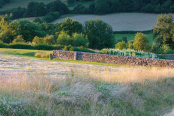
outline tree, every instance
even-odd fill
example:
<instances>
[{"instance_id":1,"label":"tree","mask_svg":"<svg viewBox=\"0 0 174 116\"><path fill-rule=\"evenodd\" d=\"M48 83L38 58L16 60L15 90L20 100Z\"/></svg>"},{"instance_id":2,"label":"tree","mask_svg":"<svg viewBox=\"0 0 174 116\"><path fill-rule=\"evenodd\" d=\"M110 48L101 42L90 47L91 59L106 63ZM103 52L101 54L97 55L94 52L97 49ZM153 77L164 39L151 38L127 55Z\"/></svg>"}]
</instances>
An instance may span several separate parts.
<instances>
[{"instance_id":1,"label":"tree","mask_svg":"<svg viewBox=\"0 0 174 116\"><path fill-rule=\"evenodd\" d=\"M69 46L67 45L72 45L72 41L73 41L71 37L70 38L70 34L69 36L65 31L61 31L59 35L58 36L57 40L57 44L64 45L64 46L66 45Z\"/></svg>"},{"instance_id":2,"label":"tree","mask_svg":"<svg viewBox=\"0 0 174 116\"><path fill-rule=\"evenodd\" d=\"M29 41L31 42L35 36L42 37L46 36L46 32L42 31L40 27L38 27L40 26L27 20L18 20L20 21L16 21L12 23L11 23L10 27L12 31L13 30L15 36L20 35L22 35L24 40L28 42Z\"/></svg>"},{"instance_id":3,"label":"tree","mask_svg":"<svg viewBox=\"0 0 174 116\"><path fill-rule=\"evenodd\" d=\"M81 33L82 34L74 33L73 32L72 38L73 42L73 46L78 47L83 46L84 47L88 47L89 42L87 37L83 37L85 36Z\"/></svg>"},{"instance_id":4,"label":"tree","mask_svg":"<svg viewBox=\"0 0 174 116\"><path fill-rule=\"evenodd\" d=\"M8 16L0 16L0 40L4 42L5 43L11 43L12 42L14 38L12 37L14 37L12 29L9 28L10 24L11 24L10 17Z\"/></svg>"},{"instance_id":5,"label":"tree","mask_svg":"<svg viewBox=\"0 0 174 116\"><path fill-rule=\"evenodd\" d=\"M173 22L172 23L173 19L171 14L168 15L168 17L165 15L161 14L159 18L159 16L157 17L157 21L155 25L154 27L153 25L153 32L155 36L156 41L157 39L157 43L159 46L163 46L161 45L165 44L171 47L172 48L174 48L173 43L174 43L174 39L172 39L174 33Z\"/></svg>"},{"instance_id":6,"label":"tree","mask_svg":"<svg viewBox=\"0 0 174 116\"><path fill-rule=\"evenodd\" d=\"M115 42L114 41L113 36L113 32L112 27L108 24L104 22L103 21L98 19L94 20L90 19L85 22L84 29L84 31L85 37L86 35L89 41L89 48L98 49L106 48L110 48L114 47Z\"/></svg>"},{"instance_id":7,"label":"tree","mask_svg":"<svg viewBox=\"0 0 174 116\"><path fill-rule=\"evenodd\" d=\"M78 33L82 31L82 24L77 21L75 21L69 18L64 19L66 20L62 20L64 21L60 23L59 27L60 31L64 31L68 33L66 34L69 34L71 37L72 33Z\"/></svg>"},{"instance_id":8,"label":"tree","mask_svg":"<svg viewBox=\"0 0 174 116\"><path fill-rule=\"evenodd\" d=\"M69 11L68 7L62 2L59 0L55 0L57 1L51 2L50 3L46 5L46 11L45 9L46 13L47 14L50 12L60 12L62 14L68 13Z\"/></svg>"},{"instance_id":9,"label":"tree","mask_svg":"<svg viewBox=\"0 0 174 116\"><path fill-rule=\"evenodd\" d=\"M75 2L75 0L67 0L68 5L74 4Z\"/></svg>"},{"instance_id":10,"label":"tree","mask_svg":"<svg viewBox=\"0 0 174 116\"><path fill-rule=\"evenodd\" d=\"M135 49L141 50L145 51L148 50L148 43L149 41L147 37L141 32L139 34L138 31L135 37L134 42L133 44Z\"/></svg>"}]
</instances>

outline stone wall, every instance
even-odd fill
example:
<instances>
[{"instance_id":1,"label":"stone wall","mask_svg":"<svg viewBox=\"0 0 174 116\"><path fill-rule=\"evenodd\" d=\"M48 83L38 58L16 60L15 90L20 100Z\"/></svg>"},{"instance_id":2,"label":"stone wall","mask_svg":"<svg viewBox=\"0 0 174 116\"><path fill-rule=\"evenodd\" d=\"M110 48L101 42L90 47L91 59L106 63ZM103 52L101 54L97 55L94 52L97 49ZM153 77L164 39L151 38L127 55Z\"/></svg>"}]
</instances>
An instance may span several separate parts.
<instances>
[{"instance_id":1,"label":"stone wall","mask_svg":"<svg viewBox=\"0 0 174 116\"><path fill-rule=\"evenodd\" d=\"M169 58L174 59L174 54L161 54L167 58Z\"/></svg>"},{"instance_id":2,"label":"stone wall","mask_svg":"<svg viewBox=\"0 0 174 116\"><path fill-rule=\"evenodd\" d=\"M149 66L166 67L173 67L174 69L174 60L166 60L162 59L146 58L136 57L124 56L114 55L102 54L92 53L82 52L68 51L54 50L53 53L54 58L68 59L75 60L92 61L96 62L113 63L123 65L141 66Z\"/></svg>"}]
</instances>

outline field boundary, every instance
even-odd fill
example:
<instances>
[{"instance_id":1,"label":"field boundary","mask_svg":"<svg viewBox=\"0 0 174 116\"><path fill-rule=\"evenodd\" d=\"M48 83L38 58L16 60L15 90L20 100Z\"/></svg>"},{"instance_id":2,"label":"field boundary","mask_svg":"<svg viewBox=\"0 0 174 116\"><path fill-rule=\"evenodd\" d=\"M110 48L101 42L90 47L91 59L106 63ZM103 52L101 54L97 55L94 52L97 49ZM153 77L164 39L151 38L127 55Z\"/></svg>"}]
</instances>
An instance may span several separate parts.
<instances>
[{"instance_id":1,"label":"field boundary","mask_svg":"<svg viewBox=\"0 0 174 116\"><path fill-rule=\"evenodd\" d=\"M57 50L53 50L53 58L65 59L72 60L77 60L90 61L95 62L112 63L122 65L140 66L159 67L167 67L174 68L174 60L157 59L153 58L149 58L135 57L127 56L113 55L103 54L93 53L83 52L71 51Z\"/></svg>"}]
</instances>

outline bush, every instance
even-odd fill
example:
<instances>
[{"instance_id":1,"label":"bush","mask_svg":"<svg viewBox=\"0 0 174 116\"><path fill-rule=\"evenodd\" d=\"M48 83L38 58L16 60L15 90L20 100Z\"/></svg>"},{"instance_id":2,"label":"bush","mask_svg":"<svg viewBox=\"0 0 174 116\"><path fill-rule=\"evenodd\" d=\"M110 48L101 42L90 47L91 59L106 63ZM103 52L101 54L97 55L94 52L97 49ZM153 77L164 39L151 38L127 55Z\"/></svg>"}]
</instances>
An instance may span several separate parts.
<instances>
[{"instance_id":1,"label":"bush","mask_svg":"<svg viewBox=\"0 0 174 116\"><path fill-rule=\"evenodd\" d=\"M173 54L174 52L171 48L170 50L170 47L168 45L164 44L161 48L160 46L159 52L162 54Z\"/></svg>"},{"instance_id":2,"label":"bush","mask_svg":"<svg viewBox=\"0 0 174 116\"><path fill-rule=\"evenodd\" d=\"M52 45L56 44L55 39L54 41L54 36L52 35L47 35L47 36L43 38L45 44Z\"/></svg>"},{"instance_id":3,"label":"bush","mask_svg":"<svg viewBox=\"0 0 174 116\"><path fill-rule=\"evenodd\" d=\"M42 58L49 58L49 54L41 53L37 52L36 54L35 52L35 57Z\"/></svg>"},{"instance_id":4,"label":"bush","mask_svg":"<svg viewBox=\"0 0 174 116\"><path fill-rule=\"evenodd\" d=\"M24 43L25 41L22 36L23 35L19 35L15 38L17 39L14 39L12 43Z\"/></svg>"},{"instance_id":5,"label":"bush","mask_svg":"<svg viewBox=\"0 0 174 116\"><path fill-rule=\"evenodd\" d=\"M0 48L6 48L7 46L7 44L6 44L1 41L0 42Z\"/></svg>"},{"instance_id":6,"label":"bush","mask_svg":"<svg viewBox=\"0 0 174 116\"><path fill-rule=\"evenodd\" d=\"M33 49L40 50L53 50L54 48L54 46L46 44L39 44L32 46L35 48Z\"/></svg>"},{"instance_id":7,"label":"bush","mask_svg":"<svg viewBox=\"0 0 174 116\"><path fill-rule=\"evenodd\" d=\"M125 41L123 41L118 43L115 45L116 50L117 49L120 49L121 50L126 48L126 44Z\"/></svg>"},{"instance_id":8,"label":"bush","mask_svg":"<svg viewBox=\"0 0 174 116\"><path fill-rule=\"evenodd\" d=\"M7 46L10 48L19 49L33 49L33 46L25 43L11 43Z\"/></svg>"},{"instance_id":9,"label":"bush","mask_svg":"<svg viewBox=\"0 0 174 116\"><path fill-rule=\"evenodd\" d=\"M134 40L130 40L129 42L128 40L128 46L126 46L130 49L133 49L135 47L133 46Z\"/></svg>"},{"instance_id":10,"label":"bush","mask_svg":"<svg viewBox=\"0 0 174 116\"><path fill-rule=\"evenodd\" d=\"M44 43L43 39L37 36L36 35L32 41L32 43L37 44L44 44Z\"/></svg>"},{"instance_id":11,"label":"bush","mask_svg":"<svg viewBox=\"0 0 174 116\"><path fill-rule=\"evenodd\" d=\"M148 44L149 41L147 37L141 32L139 34L138 31L135 37L134 42L133 44L135 49L146 51L147 51L149 47Z\"/></svg>"}]
</instances>

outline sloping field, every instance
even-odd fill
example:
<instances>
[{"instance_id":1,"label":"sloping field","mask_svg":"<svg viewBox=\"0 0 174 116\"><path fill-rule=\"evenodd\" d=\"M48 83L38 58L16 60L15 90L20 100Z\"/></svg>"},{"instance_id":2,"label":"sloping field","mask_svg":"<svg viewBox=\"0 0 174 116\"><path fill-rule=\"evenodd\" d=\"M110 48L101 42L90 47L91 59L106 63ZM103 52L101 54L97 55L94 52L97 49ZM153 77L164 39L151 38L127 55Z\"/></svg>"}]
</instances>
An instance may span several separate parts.
<instances>
[{"instance_id":1,"label":"sloping field","mask_svg":"<svg viewBox=\"0 0 174 116\"><path fill-rule=\"evenodd\" d=\"M166 113L171 111L174 101L174 93L174 82L173 75L174 69L165 68L125 67L111 67L95 65L49 61L34 59L23 57L0 54L0 115L37 115L68 116L89 115L93 116L100 115L100 116L107 115L116 115L123 116L127 115L140 116L138 115L147 116L162 116Z\"/></svg>"},{"instance_id":2,"label":"sloping field","mask_svg":"<svg viewBox=\"0 0 174 116\"><path fill-rule=\"evenodd\" d=\"M113 13L115 14L98 15L68 15L62 16L62 18L60 18L52 22L52 23L56 23L61 22L65 19L65 16L75 20L79 21L79 22L84 24L84 23L86 20L100 18L98 19L105 21L103 22L107 22L110 26L111 25L114 31L140 31L151 30L152 28L153 25L154 27L156 20L157 22L157 16L160 14L156 14L140 13ZM174 17L174 14L171 15Z\"/></svg>"}]
</instances>

